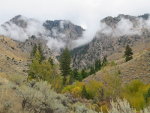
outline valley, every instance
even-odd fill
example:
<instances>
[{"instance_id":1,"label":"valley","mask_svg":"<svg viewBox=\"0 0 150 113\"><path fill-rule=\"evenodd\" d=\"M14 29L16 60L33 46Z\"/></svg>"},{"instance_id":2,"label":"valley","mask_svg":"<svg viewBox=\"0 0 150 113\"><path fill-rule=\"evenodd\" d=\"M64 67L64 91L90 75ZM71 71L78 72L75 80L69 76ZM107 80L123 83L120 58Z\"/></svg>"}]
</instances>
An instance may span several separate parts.
<instances>
[{"instance_id":1,"label":"valley","mask_svg":"<svg viewBox=\"0 0 150 113\"><path fill-rule=\"evenodd\" d=\"M150 15L146 14L139 16L133 16L120 14L116 17L112 17L108 16L100 21L101 28L99 28L92 40L81 45L76 42L87 39L83 36L87 29L83 29L81 26L73 24L71 21L65 20L47 20L42 23L35 19L28 18L20 15L14 17L0 26L0 104L0 113L149 113L150 111L149 107L150 93L150 27L148 23L149 21Z\"/></svg>"}]
</instances>

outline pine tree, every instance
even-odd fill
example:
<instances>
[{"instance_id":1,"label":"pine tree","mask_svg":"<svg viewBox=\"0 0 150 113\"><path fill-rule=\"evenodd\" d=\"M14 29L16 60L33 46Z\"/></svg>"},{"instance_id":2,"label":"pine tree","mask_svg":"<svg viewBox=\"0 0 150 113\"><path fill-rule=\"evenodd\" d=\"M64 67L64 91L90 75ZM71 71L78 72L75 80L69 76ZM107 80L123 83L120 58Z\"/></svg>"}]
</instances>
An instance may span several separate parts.
<instances>
[{"instance_id":1,"label":"pine tree","mask_svg":"<svg viewBox=\"0 0 150 113\"><path fill-rule=\"evenodd\" d=\"M35 44L32 50L31 54L31 58L33 58L34 57L37 50L37 45Z\"/></svg>"},{"instance_id":2,"label":"pine tree","mask_svg":"<svg viewBox=\"0 0 150 113\"><path fill-rule=\"evenodd\" d=\"M94 67L91 67L90 70L89 74L90 72L90 75L95 74L95 70Z\"/></svg>"},{"instance_id":3,"label":"pine tree","mask_svg":"<svg viewBox=\"0 0 150 113\"><path fill-rule=\"evenodd\" d=\"M67 76L70 75L71 69L70 64L71 66L71 56L69 51L68 48L65 48L62 53L60 57L60 68L63 78L63 84L65 85L66 84Z\"/></svg>"},{"instance_id":4,"label":"pine tree","mask_svg":"<svg viewBox=\"0 0 150 113\"><path fill-rule=\"evenodd\" d=\"M107 60L107 56L104 56L102 63L102 66L106 66L108 62Z\"/></svg>"},{"instance_id":5,"label":"pine tree","mask_svg":"<svg viewBox=\"0 0 150 113\"><path fill-rule=\"evenodd\" d=\"M101 68L101 60L96 60L95 63L95 70L96 72L100 70Z\"/></svg>"},{"instance_id":6,"label":"pine tree","mask_svg":"<svg viewBox=\"0 0 150 113\"><path fill-rule=\"evenodd\" d=\"M70 76L69 80L69 84L72 84L75 80L73 73L73 72L72 70Z\"/></svg>"},{"instance_id":7,"label":"pine tree","mask_svg":"<svg viewBox=\"0 0 150 113\"><path fill-rule=\"evenodd\" d=\"M86 73L85 69L82 69L81 73L82 77L82 78L86 78L87 77L87 73Z\"/></svg>"},{"instance_id":8,"label":"pine tree","mask_svg":"<svg viewBox=\"0 0 150 113\"><path fill-rule=\"evenodd\" d=\"M80 79L78 77L79 74L77 69L73 69L72 74L74 79L76 80Z\"/></svg>"},{"instance_id":9,"label":"pine tree","mask_svg":"<svg viewBox=\"0 0 150 113\"><path fill-rule=\"evenodd\" d=\"M133 57L132 58L133 53L132 50L129 45L127 45L124 53L125 59L126 62L132 59Z\"/></svg>"},{"instance_id":10,"label":"pine tree","mask_svg":"<svg viewBox=\"0 0 150 113\"><path fill-rule=\"evenodd\" d=\"M45 57L43 53L42 46L43 45L39 44L38 47L39 52L41 56L40 62L43 62L41 61L45 60Z\"/></svg>"}]
</instances>

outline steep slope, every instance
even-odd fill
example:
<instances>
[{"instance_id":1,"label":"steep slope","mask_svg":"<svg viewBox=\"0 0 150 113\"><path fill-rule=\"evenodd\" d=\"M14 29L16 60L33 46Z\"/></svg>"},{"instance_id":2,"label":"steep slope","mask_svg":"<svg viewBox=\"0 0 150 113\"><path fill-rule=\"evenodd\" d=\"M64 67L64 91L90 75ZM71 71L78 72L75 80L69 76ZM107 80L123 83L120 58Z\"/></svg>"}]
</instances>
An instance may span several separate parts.
<instances>
[{"instance_id":1,"label":"steep slope","mask_svg":"<svg viewBox=\"0 0 150 113\"><path fill-rule=\"evenodd\" d=\"M145 49L144 51L136 52L138 53L134 54L133 59L131 61L127 62L126 62L123 60L125 59L120 57L117 61L116 59L115 62L117 64L110 64L102 69L102 70L98 72L94 75L87 77L84 81L88 82L88 81L92 80L96 80L104 82L104 77L105 79L108 74L111 74L109 75L113 76L113 74L119 73L120 78L121 76L122 83L129 83L130 81L138 79L139 80L143 81L145 83L149 83L150 81L150 49Z\"/></svg>"},{"instance_id":2,"label":"steep slope","mask_svg":"<svg viewBox=\"0 0 150 113\"><path fill-rule=\"evenodd\" d=\"M11 75L25 75L25 72L24 72L27 68L27 62L29 55L24 53L18 46L20 46L18 45L20 44L15 41L9 38L2 36L0 36L0 72L1 72Z\"/></svg>"},{"instance_id":3,"label":"steep slope","mask_svg":"<svg viewBox=\"0 0 150 113\"><path fill-rule=\"evenodd\" d=\"M147 14L139 16L139 17L127 15L122 15L122 14L115 17L107 17L102 20L101 21L101 28L97 33L95 36L95 38L89 43L80 47L76 48L72 51L73 55L73 60L74 62L73 67L78 68L84 68L89 66L93 64L96 59L100 59L104 57L105 55L109 56L116 52L118 52L128 44L133 47L138 45L142 45L140 46L145 48L149 47L147 46L150 41L150 33L149 18L148 20L149 15Z\"/></svg>"},{"instance_id":4,"label":"steep slope","mask_svg":"<svg viewBox=\"0 0 150 113\"><path fill-rule=\"evenodd\" d=\"M29 18L27 18L21 15L18 15L8 21L0 26L0 33L4 35L20 41L24 41L33 35L36 37L39 37L47 41L47 43L49 46L49 48L54 49L58 48L59 49L64 47L67 45L72 48L74 46L72 42L77 39L81 37L84 31L85 30L81 27L70 22L71 21L63 20L56 20L52 21L48 20L44 22L41 22L35 19ZM55 45L56 43L57 45L57 46Z\"/></svg>"},{"instance_id":5,"label":"steep slope","mask_svg":"<svg viewBox=\"0 0 150 113\"><path fill-rule=\"evenodd\" d=\"M43 25L46 29L51 31L51 34L49 34L50 36L55 38L59 38L63 37L63 35L65 35L64 37L67 39L71 39L73 40L77 39L82 36L82 34L84 30L83 28L77 25L75 25L69 21L65 20L56 20L52 21L48 20L47 21L43 23Z\"/></svg>"}]
</instances>

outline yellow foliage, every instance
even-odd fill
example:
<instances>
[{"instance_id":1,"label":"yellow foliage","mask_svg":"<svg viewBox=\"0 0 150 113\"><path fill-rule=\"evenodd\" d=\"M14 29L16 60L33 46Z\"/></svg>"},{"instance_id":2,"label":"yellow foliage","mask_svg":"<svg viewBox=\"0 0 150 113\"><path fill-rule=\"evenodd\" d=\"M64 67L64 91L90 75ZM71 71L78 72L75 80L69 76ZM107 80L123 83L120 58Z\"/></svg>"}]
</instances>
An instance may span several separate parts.
<instances>
[{"instance_id":1,"label":"yellow foliage","mask_svg":"<svg viewBox=\"0 0 150 113\"><path fill-rule=\"evenodd\" d=\"M100 107L102 112L104 113L108 113L108 106L107 105L103 105Z\"/></svg>"},{"instance_id":2,"label":"yellow foliage","mask_svg":"<svg viewBox=\"0 0 150 113\"><path fill-rule=\"evenodd\" d=\"M74 95L76 97L81 97L82 96L81 92L82 94L82 89L84 85L85 85L87 92L89 96L89 98L93 98L99 95L98 94L99 89L101 89L103 85L101 82L95 81L93 80L89 82L89 83L77 82L72 85L66 86L63 90L62 92L65 93L70 93Z\"/></svg>"},{"instance_id":3,"label":"yellow foliage","mask_svg":"<svg viewBox=\"0 0 150 113\"><path fill-rule=\"evenodd\" d=\"M123 95L123 98L127 99L132 106L138 110L143 109L146 105L146 101L144 95L148 90L150 87L150 85L146 85L142 83L142 82L138 80L135 80L133 81L127 85L125 87L123 90L122 97Z\"/></svg>"},{"instance_id":4,"label":"yellow foliage","mask_svg":"<svg viewBox=\"0 0 150 113\"><path fill-rule=\"evenodd\" d=\"M100 82L93 80L90 81L90 82L86 84L87 93L88 93L90 98L94 98L94 97L98 96L98 92L103 86L104 85Z\"/></svg>"},{"instance_id":5,"label":"yellow foliage","mask_svg":"<svg viewBox=\"0 0 150 113\"><path fill-rule=\"evenodd\" d=\"M71 93L75 96L77 97L81 97L81 95L82 87L78 87L78 86L74 88L73 88Z\"/></svg>"},{"instance_id":6,"label":"yellow foliage","mask_svg":"<svg viewBox=\"0 0 150 113\"><path fill-rule=\"evenodd\" d=\"M76 82L72 85L69 85L65 87L62 91L62 93L70 93L76 97L81 97L82 88L84 84L83 82Z\"/></svg>"}]
</instances>

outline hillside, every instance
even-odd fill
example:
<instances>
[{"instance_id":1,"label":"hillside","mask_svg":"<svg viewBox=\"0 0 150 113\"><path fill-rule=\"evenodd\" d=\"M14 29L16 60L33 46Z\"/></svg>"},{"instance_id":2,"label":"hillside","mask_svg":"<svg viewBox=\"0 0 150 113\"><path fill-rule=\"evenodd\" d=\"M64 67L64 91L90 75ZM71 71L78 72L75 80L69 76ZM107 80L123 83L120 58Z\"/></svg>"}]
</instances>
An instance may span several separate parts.
<instances>
[{"instance_id":1,"label":"hillside","mask_svg":"<svg viewBox=\"0 0 150 113\"><path fill-rule=\"evenodd\" d=\"M11 75L26 75L26 73L24 72L27 68L27 63L29 56L29 54L26 54L18 47L19 45L20 44L15 41L11 39L4 36L0 36L0 63L1 61L0 66L0 72L3 73Z\"/></svg>"},{"instance_id":2,"label":"hillside","mask_svg":"<svg viewBox=\"0 0 150 113\"><path fill-rule=\"evenodd\" d=\"M114 63L107 64L109 65L105 67L100 71L98 72L94 75L88 77L83 81L87 82L91 80L96 80L104 82L103 81L103 80L107 74L114 76L112 75L118 73L119 73L119 75L123 84L124 82L125 84L131 82L133 80L140 80L144 82L145 83L150 83L150 49L147 49L143 50L138 50L138 53L137 50L134 51L135 53L132 60L128 62L125 62L123 57L123 53L116 53L111 56L108 57L110 61L112 60Z\"/></svg>"},{"instance_id":3,"label":"hillside","mask_svg":"<svg viewBox=\"0 0 150 113\"><path fill-rule=\"evenodd\" d=\"M73 42L72 44L73 41L78 39L82 37L82 35L85 30L80 26L73 24L71 21L67 20L57 20L51 21L53 20L47 20L42 22L37 20L37 19L32 18L28 18L21 15L17 15L8 21L0 25L1 33L2 34L13 39L21 41L24 41L30 37L34 36L42 39L47 41L47 44L49 47L50 48L58 51L60 49L66 46L66 44L69 48L73 48L75 46Z\"/></svg>"},{"instance_id":4,"label":"hillside","mask_svg":"<svg viewBox=\"0 0 150 113\"><path fill-rule=\"evenodd\" d=\"M16 41L4 36L0 36L0 89L0 112L3 113L79 113L83 112L96 113L96 112L87 107L84 103L81 103L77 100L73 99L73 97L68 95L67 97L65 94L59 94L54 91L52 87L48 82L40 80L38 82L34 80L28 80L27 71L29 66L27 65L32 62L30 62L30 57L31 48L34 46L30 43L32 42L31 40L26 42L20 42ZM36 41L34 39L33 44L39 44L41 41L40 40Z\"/></svg>"},{"instance_id":5,"label":"hillside","mask_svg":"<svg viewBox=\"0 0 150 113\"><path fill-rule=\"evenodd\" d=\"M79 47L72 49L74 40L82 39L83 31L87 32L83 28L68 21L64 20L56 20L52 21L48 20L42 23L34 19L27 18L20 15L13 18L9 21L1 25L7 36L0 35L0 85L1 95L0 102L1 102L0 109L0 113L10 113L14 112L25 113L91 113L101 112L108 113L116 113L116 106L119 106L118 113L123 113L120 111L124 108L126 113L130 110L131 113L136 112L140 112L140 110L148 109L150 96L150 27L147 22L149 15L147 14L139 16L122 15L122 14L115 17L107 17L101 20L102 27L95 35L92 41ZM125 63L124 52L127 44L133 49L133 57L134 58ZM130 26L123 29L124 23ZM129 107L125 107L126 104Z\"/></svg>"},{"instance_id":6,"label":"hillside","mask_svg":"<svg viewBox=\"0 0 150 113\"><path fill-rule=\"evenodd\" d=\"M95 35L94 39L92 41L85 45L83 45L80 47L76 48L72 51L73 55L73 59L74 63L73 66L76 68L86 68L91 65L93 65L96 59L101 59L105 56L109 56L120 51L120 48L126 48L124 47L128 44L133 47L137 46L137 49L141 48L142 46L142 49L147 48L150 41L150 30L149 23L148 25L149 20L144 18L144 15L143 15L139 17L136 16L126 15L121 14L116 17L111 17L109 16L105 18L100 21L100 25L101 27Z\"/></svg>"}]
</instances>

